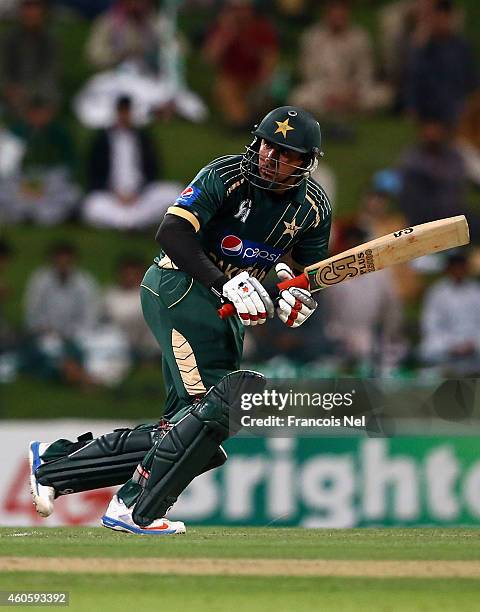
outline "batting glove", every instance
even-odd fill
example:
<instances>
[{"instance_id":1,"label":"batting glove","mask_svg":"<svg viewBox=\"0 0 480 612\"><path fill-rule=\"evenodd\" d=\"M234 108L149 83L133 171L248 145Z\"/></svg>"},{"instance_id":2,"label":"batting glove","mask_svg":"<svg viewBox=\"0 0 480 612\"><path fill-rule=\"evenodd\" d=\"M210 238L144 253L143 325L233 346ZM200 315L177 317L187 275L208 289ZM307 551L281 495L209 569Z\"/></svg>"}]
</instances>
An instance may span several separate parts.
<instances>
[{"instance_id":1,"label":"batting glove","mask_svg":"<svg viewBox=\"0 0 480 612\"><path fill-rule=\"evenodd\" d=\"M222 294L227 299L232 302L243 325L247 326L261 324L265 323L267 318L272 318L274 315L274 305L266 290L257 279L250 276L245 270L233 278L223 285Z\"/></svg>"},{"instance_id":2,"label":"batting glove","mask_svg":"<svg viewBox=\"0 0 480 612\"><path fill-rule=\"evenodd\" d=\"M277 303L276 312L281 321L290 327L297 327L303 324L313 313L317 309L317 304L308 290L292 287L291 288L281 291L279 299ZM289 280L295 276L291 268L284 263L278 263L275 268L280 281Z\"/></svg>"}]
</instances>

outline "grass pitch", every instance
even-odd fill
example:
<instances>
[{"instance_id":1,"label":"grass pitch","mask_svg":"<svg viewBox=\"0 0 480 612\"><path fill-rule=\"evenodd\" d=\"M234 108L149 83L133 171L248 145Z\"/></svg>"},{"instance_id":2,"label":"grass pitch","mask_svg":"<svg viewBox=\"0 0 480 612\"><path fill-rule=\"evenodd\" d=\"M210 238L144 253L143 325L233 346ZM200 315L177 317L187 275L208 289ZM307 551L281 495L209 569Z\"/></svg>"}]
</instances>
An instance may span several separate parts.
<instances>
[{"instance_id":1,"label":"grass pitch","mask_svg":"<svg viewBox=\"0 0 480 612\"><path fill-rule=\"evenodd\" d=\"M276 612L331 611L379 611L480 610L480 531L473 529L392 529L310 530L287 528L190 528L186 536L164 537L136 537L94 528L42 529L0 528L0 590L66 590L70 592L70 610L136 610L143 611L160 609L194 611Z\"/></svg>"}]
</instances>

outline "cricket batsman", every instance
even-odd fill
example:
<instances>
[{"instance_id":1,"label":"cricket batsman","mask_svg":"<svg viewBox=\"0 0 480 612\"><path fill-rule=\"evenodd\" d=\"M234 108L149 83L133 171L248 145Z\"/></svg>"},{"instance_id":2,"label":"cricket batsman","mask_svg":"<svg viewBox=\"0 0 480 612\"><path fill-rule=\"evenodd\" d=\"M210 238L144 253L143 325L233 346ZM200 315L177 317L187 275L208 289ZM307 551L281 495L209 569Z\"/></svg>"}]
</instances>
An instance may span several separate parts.
<instances>
[{"instance_id":1,"label":"cricket batsman","mask_svg":"<svg viewBox=\"0 0 480 612\"><path fill-rule=\"evenodd\" d=\"M205 165L168 210L156 236L162 250L147 271L140 287L143 314L163 352L163 373L167 395L162 421L158 423L116 430L93 440L91 433L80 436L77 441L59 440L50 444L35 441L30 444L31 486L36 511L43 517L51 515L56 496L123 483L102 517L103 526L135 534L167 535L185 533L184 522L168 520L166 513L189 483L199 474L222 465L228 458L221 444L240 429L240 404L242 393L262 392L266 381L260 373L240 369L245 326L261 325L276 315L289 327L301 326L318 306L308 290L295 288L282 291L275 305L261 282L274 265L280 280L292 278L295 272L280 260L289 253L295 271L326 258L331 224L331 205L322 187L311 178L321 154L320 124L302 108L286 106L271 110L253 130L254 137L243 155L227 155ZM234 305L237 316L222 320L216 310L227 301Z\"/></svg>"}]
</instances>

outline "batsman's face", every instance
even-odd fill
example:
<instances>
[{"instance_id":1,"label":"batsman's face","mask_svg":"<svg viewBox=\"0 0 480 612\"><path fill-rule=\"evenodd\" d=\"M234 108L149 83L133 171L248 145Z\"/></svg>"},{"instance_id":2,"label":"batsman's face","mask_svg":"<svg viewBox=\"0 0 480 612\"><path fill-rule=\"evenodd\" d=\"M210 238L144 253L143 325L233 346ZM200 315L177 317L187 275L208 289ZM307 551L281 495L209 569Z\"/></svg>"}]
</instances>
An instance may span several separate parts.
<instances>
[{"instance_id":1,"label":"batsman's face","mask_svg":"<svg viewBox=\"0 0 480 612\"><path fill-rule=\"evenodd\" d=\"M302 169L303 165L303 159L301 154L262 139L259 151L259 172L262 178L270 182L280 183L287 186L295 180L298 180L299 173Z\"/></svg>"}]
</instances>

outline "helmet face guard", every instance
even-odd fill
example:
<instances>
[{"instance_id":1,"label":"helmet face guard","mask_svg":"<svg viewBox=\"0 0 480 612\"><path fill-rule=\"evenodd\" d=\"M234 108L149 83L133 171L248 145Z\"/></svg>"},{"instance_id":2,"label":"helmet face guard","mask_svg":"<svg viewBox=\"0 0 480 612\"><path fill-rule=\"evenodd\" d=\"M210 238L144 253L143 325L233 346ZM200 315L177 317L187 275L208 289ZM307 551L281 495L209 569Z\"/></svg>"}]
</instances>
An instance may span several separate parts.
<instances>
[{"instance_id":1,"label":"helmet face guard","mask_svg":"<svg viewBox=\"0 0 480 612\"><path fill-rule=\"evenodd\" d=\"M259 150L261 142L256 136L252 143L246 146L241 165L241 170L242 174L252 185L261 189L276 191L282 191L296 188L314 172L318 165L318 158L310 155L310 159L306 159L303 165L289 164L282 161L282 166L288 168L292 168L292 173L281 181L276 180L279 173L279 159L274 160L275 164L273 169L274 175L272 179L266 179L261 175L259 165Z\"/></svg>"},{"instance_id":2,"label":"helmet face guard","mask_svg":"<svg viewBox=\"0 0 480 612\"><path fill-rule=\"evenodd\" d=\"M302 109L291 106L285 106L273 110L264 117L258 126L254 127L253 133L255 137L252 143L246 147L241 166L242 173L251 184L259 188L275 191L283 191L297 187L313 173L318 164L318 158L321 154L321 137L320 126L314 117ZM301 154L303 158L302 165L291 164L281 161L283 169L291 167L291 174L279 180L279 159L274 160L274 165L269 168L273 173L273 179L266 179L262 177L259 166L260 160L259 152L262 139L271 144L280 148L294 151Z\"/></svg>"}]
</instances>

